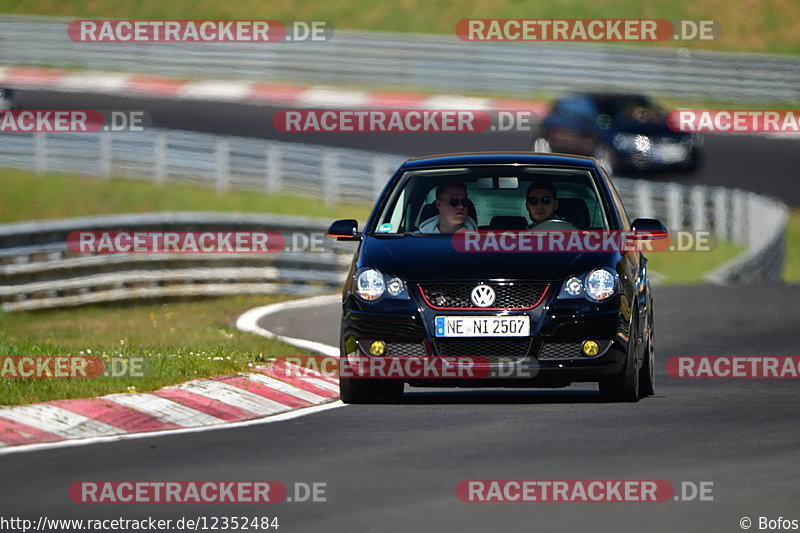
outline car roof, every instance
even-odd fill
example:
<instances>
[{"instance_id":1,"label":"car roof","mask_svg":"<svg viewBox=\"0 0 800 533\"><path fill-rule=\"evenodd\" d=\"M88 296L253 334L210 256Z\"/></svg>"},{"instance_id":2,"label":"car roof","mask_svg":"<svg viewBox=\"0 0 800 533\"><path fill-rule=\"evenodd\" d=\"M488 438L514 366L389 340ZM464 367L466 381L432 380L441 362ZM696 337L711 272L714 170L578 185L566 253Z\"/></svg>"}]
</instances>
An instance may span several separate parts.
<instances>
[{"instance_id":1,"label":"car roof","mask_svg":"<svg viewBox=\"0 0 800 533\"><path fill-rule=\"evenodd\" d=\"M611 92L570 92L565 95L556 99L554 103L562 100L574 98L583 98L591 100L602 113L614 112L618 111L618 106L627 104L632 101L638 102L642 105L646 105L650 106L657 105L651 97L645 94L639 93L629 93L621 92L617 93Z\"/></svg>"},{"instance_id":2,"label":"car roof","mask_svg":"<svg viewBox=\"0 0 800 533\"><path fill-rule=\"evenodd\" d=\"M643 93L621 92L589 92L571 91L556 99L556 100L560 100L564 98L585 97L597 100L631 99L631 98L648 100L652 100L652 97Z\"/></svg>"},{"instance_id":3,"label":"car roof","mask_svg":"<svg viewBox=\"0 0 800 533\"><path fill-rule=\"evenodd\" d=\"M532 164L547 165L568 166L591 169L596 166L594 159L577 155L525 152L501 151L493 152L475 152L440 154L411 158L402 165L401 169L425 168L443 166L476 165L508 165L515 164L528 165Z\"/></svg>"}]
</instances>

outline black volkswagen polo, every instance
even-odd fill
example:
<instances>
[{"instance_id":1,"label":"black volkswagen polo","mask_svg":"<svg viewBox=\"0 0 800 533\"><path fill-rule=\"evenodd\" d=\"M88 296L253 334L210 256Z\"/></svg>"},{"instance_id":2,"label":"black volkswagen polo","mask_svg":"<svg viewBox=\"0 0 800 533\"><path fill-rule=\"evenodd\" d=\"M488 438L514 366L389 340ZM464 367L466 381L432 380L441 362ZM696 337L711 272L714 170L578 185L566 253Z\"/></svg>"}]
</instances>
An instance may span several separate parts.
<instances>
[{"instance_id":1,"label":"black volkswagen polo","mask_svg":"<svg viewBox=\"0 0 800 533\"><path fill-rule=\"evenodd\" d=\"M609 246L616 234L666 238L665 226L653 218L630 221L611 181L592 158L523 152L494 152L440 155L407 160L389 181L361 232L355 220L338 220L331 225L328 236L359 242L343 291L340 364L354 360L387 360L458 361L463 358L484 365L489 372L475 374L340 374L341 400L350 403L365 403L402 394L406 383L413 386L492 387L563 387L575 382L598 382L601 395L612 400L635 401L654 392L653 300L641 247Z\"/></svg>"}]
</instances>

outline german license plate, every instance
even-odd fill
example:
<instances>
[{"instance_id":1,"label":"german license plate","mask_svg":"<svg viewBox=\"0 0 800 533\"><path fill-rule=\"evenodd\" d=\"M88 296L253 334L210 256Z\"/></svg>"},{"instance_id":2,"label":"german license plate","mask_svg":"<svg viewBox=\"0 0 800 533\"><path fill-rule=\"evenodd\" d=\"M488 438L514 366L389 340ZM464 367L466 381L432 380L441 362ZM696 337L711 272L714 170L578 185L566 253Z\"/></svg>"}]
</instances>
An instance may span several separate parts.
<instances>
[{"instance_id":1,"label":"german license plate","mask_svg":"<svg viewBox=\"0 0 800 533\"><path fill-rule=\"evenodd\" d=\"M530 335L530 317L526 315L520 316L435 316L435 336L440 337L522 337Z\"/></svg>"}]
</instances>

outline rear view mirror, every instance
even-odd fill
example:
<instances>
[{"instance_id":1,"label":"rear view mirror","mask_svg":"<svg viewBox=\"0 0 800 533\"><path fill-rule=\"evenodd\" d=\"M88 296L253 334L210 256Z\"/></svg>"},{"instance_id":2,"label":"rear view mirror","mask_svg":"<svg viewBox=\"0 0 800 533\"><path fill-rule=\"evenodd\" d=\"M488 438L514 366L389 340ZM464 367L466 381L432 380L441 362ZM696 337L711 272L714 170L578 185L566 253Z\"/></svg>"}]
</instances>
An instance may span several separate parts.
<instances>
[{"instance_id":1,"label":"rear view mirror","mask_svg":"<svg viewBox=\"0 0 800 533\"><path fill-rule=\"evenodd\" d=\"M354 219L345 219L341 220L337 220L331 224L326 234L328 237L335 238L339 241L344 241L357 240L361 238L361 236L358 232L358 222Z\"/></svg>"},{"instance_id":2,"label":"rear view mirror","mask_svg":"<svg viewBox=\"0 0 800 533\"><path fill-rule=\"evenodd\" d=\"M514 190L519 188L518 177L498 177L498 188L501 189L514 189Z\"/></svg>"},{"instance_id":3,"label":"rear view mirror","mask_svg":"<svg viewBox=\"0 0 800 533\"><path fill-rule=\"evenodd\" d=\"M490 190L494 188L493 179L494 178L488 177L477 178L476 185L477 189L482 190Z\"/></svg>"},{"instance_id":4,"label":"rear view mirror","mask_svg":"<svg viewBox=\"0 0 800 533\"><path fill-rule=\"evenodd\" d=\"M650 218L637 218L632 222L631 226L637 240L650 240L668 238L668 232L663 223L656 219Z\"/></svg>"},{"instance_id":5,"label":"rear view mirror","mask_svg":"<svg viewBox=\"0 0 800 533\"><path fill-rule=\"evenodd\" d=\"M477 189L482 190L511 189L517 189L519 185L517 177L483 177L477 179L476 184Z\"/></svg>"}]
</instances>

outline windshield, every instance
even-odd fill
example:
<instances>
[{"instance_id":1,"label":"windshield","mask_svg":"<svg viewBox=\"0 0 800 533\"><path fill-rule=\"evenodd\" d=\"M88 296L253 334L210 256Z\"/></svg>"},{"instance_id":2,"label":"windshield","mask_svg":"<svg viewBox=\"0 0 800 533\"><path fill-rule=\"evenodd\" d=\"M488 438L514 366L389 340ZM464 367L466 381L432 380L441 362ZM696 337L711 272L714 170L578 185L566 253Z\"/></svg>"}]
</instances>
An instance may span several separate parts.
<instances>
[{"instance_id":1,"label":"windshield","mask_svg":"<svg viewBox=\"0 0 800 533\"><path fill-rule=\"evenodd\" d=\"M408 171L401 177L372 230L376 234L416 234L420 235L451 234L460 229L481 229L524 230L537 228L550 229L609 229L609 224L604 206L591 173L584 169L503 166L499 167L477 167Z\"/></svg>"},{"instance_id":2,"label":"windshield","mask_svg":"<svg viewBox=\"0 0 800 533\"><path fill-rule=\"evenodd\" d=\"M614 122L622 124L639 123L662 123L666 121L666 116L663 110L649 99L645 97L636 95L627 95L602 98L597 98L597 103L600 114L606 115L612 118Z\"/></svg>"}]
</instances>

